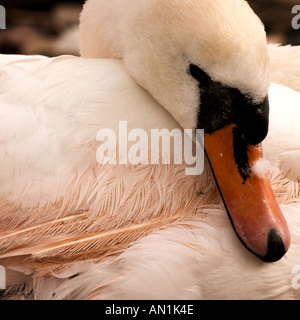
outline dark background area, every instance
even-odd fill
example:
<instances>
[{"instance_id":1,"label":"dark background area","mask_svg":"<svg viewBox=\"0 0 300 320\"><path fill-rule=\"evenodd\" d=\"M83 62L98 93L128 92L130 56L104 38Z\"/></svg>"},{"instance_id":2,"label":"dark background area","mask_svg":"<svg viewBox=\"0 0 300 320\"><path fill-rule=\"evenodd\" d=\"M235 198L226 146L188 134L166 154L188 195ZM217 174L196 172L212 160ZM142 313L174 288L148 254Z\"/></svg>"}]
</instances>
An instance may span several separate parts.
<instances>
[{"instance_id":1,"label":"dark background area","mask_svg":"<svg viewBox=\"0 0 300 320\"><path fill-rule=\"evenodd\" d=\"M56 0L0 0L0 5L4 6L6 10L6 30L0 30L0 53L25 54L42 54L52 56L63 54L79 54L78 49L78 21L80 12L85 1L67 0L60 1Z\"/></svg>"},{"instance_id":2,"label":"dark background area","mask_svg":"<svg viewBox=\"0 0 300 320\"><path fill-rule=\"evenodd\" d=\"M73 54L78 55L78 18L85 0L65 0L61 1L55 0L0 0L0 4L6 8L6 30L0 30L0 53L33 54L43 54L51 56L62 54ZM287 44L300 45L300 30L294 30L290 24L294 16L291 11L293 6L300 3L300 0L248 0L249 4L262 20L265 25L269 38L269 42Z\"/></svg>"},{"instance_id":3,"label":"dark background area","mask_svg":"<svg viewBox=\"0 0 300 320\"><path fill-rule=\"evenodd\" d=\"M292 8L296 5L300 5L300 0L248 0L248 2L252 8L261 19L265 26L267 32L270 37L270 41L275 42L279 42L285 44L300 45L300 30L296 30L292 28L291 22L295 15L296 14L292 14Z\"/></svg>"}]
</instances>

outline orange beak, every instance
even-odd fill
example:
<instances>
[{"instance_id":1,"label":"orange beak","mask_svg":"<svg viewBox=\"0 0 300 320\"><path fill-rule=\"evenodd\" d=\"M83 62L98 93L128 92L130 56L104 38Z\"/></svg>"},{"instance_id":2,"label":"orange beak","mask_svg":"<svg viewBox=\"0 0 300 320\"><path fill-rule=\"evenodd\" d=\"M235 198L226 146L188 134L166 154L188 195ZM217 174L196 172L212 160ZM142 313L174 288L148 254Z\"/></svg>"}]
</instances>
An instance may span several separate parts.
<instances>
[{"instance_id":1,"label":"orange beak","mask_svg":"<svg viewBox=\"0 0 300 320\"><path fill-rule=\"evenodd\" d=\"M231 124L222 129L216 131L211 134L206 134L204 138L205 151L209 160L212 170L229 217L236 233L246 248L266 262L273 262L279 260L287 251L290 245L290 236L288 227L274 195L268 176L260 177L253 173L251 169L256 161L261 158L260 146L247 145L247 153L249 173L245 179L241 174L236 161L233 139L233 133L235 125Z\"/></svg>"}]
</instances>

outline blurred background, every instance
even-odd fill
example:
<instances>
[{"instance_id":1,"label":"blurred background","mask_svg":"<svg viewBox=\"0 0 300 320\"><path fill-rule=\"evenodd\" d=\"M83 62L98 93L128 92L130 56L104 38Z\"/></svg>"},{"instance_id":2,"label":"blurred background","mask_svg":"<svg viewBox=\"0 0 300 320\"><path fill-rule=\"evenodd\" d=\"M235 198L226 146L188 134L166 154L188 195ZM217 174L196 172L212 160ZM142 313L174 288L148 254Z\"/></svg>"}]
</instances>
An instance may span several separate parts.
<instances>
[{"instance_id":1,"label":"blurred background","mask_svg":"<svg viewBox=\"0 0 300 320\"><path fill-rule=\"evenodd\" d=\"M50 56L54 56L62 54L69 54L78 55L78 19L84 0L60 0L0 0L0 4L6 8L6 30L0 30L0 53L25 54L41 54ZM248 0L249 4L262 20L265 25L268 34L269 42L287 44L300 45L300 30L293 30L291 22L295 14L291 14L293 6L300 4L300 0Z\"/></svg>"}]
</instances>

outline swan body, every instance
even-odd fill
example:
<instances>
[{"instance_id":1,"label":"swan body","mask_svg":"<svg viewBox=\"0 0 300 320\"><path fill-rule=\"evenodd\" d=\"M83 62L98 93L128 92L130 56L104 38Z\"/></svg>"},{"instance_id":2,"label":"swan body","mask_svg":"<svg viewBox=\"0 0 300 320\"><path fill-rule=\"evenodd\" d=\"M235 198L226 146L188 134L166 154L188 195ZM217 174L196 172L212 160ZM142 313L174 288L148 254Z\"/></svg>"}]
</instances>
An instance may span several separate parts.
<instances>
[{"instance_id":1,"label":"swan body","mask_svg":"<svg viewBox=\"0 0 300 320\"><path fill-rule=\"evenodd\" d=\"M274 44L268 44L268 50L270 58L270 66L272 78L272 81L285 86L298 92L300 92L300 88L299 71L298 66L299 68L300 55L299 46L288 46L290 45L282 46Z\"/></svg>"},{"instance_id":2,"label":"swan body","mask_svg":"<svg viewBox=\"0 0 300 320\"><path fill-rule=\"evenodd\" d=\"M119 108L112 110L111 93L117 89L124 94L113 95L117 102L130 107L133 101L141 101L140 109L132 108L132 120L126 107L127 119L131 119L132 126L174 128L179 124L147 93L132 80L119 60L95 60L64 56L56 58L9 56L0 56L2 75L15 84L5 82L8 89L1 92L1 139L10 142L1 148L1 241L2 255L1 264L7 266L9 285L17 285L19 273L28 275L21 283L28 281L28 289L34 287L34 299L62 299L230 299L238 297L242 299L298 298L300 293L292 285L297 274L292 272L299 259L299 174L297 165L285 166L289 151L300 151L300 146L296 139L288 139L290 134L298 137L297 112L300 94L274 83L270 88L270 132L264 143L265 158L270 161L270 171L273 175L272 185L291 229L292 245L285 257L278 262L266 265L250 255L235 236L220 200L207 166L201 177L185 176L185 165L146 166L142 168L131 166L101 166L96 162L97 132L101 126L115 127L124 110ZM125 244L108 247L115 238L123 240ZM143 117L144 112L152 112L160 117ZM72 263L73 256L82 257L82 262ZM34 84L37 95L23 85L29 88ZM107 122L107 112L111 112L111 123ZM61 96L70 98L62 105ZM75 67L77 71L72 77L68 76ZM69 277L77 273L81 274L69 281ZM61 238L70 243L62 246ZM282 109L282 100L286 101L286 107ZM22 105L21 100L32 102ZM138 240L128 247L134 239Z\"/></svg>"},{"instance_id":3,"label":"swan body","mask_svg":"<svg viewBox=\"0 0 300 320\"><path fill-rule=\"evenodd\" d=\"M155 2L157 6L143 1L146 7L136 6L137 14L125 14L128 19L114 25L112 7L107 3L106 33L100 36L96 34L83 35L95 20L83 18L103 1L89 0L83 13L81 34L83 58L64 56L55 58L16 56L0 56L1 83L0 100L0 206L1 210L0 221L0 265L6 266L9 289L3 297L33 299L235 299L299 299L297 265L299 258L299 169L296 161L300 148L298 121L299 93L273 83L269 89L270 79L267 50L264 31L257 17L251 14L244 1L230 1L227 6L241 9L233 12L235 24L229 25L229 30L235 34L237 25L243 25L243 36L257 32L257 43L248 37L231 42L241 50L239 55L230 55L230 48L225 48L222 36L213 41L203 33L191 48L184 40L187 34L181 28L174 36L170 24L157 20L167 37L171 37L176 45L159 49L177 57L182 48L187 47L187 54L177 63L137 41L132 47L118 32L124 27L129 38L138 25L147 41L153 37L147 14L142 14L142 8L152 18L156 17L155 7L181 22L177 10L187 8L186 13L197 26L196 16L192 14L196 1L189 0L187 7L181 7L181 2ZM269 93L270 106L269 133L263 144L266 161L259 161L253 169L256 175L265 175L267 171L276 197L290 230L291 247L281 260L271 264L264 263L248 252L235 235L223 205L207 161L201 176L187 176L185 164L151 165L118 165L102 164L97 161L97 151L101 141L96 137L100 129L107 128L117 131L120 120L127 120L129 130L142 127L147 133L152 129L196 129L197 107L203 107L197 83L186 73L191 59L199 65L212 80L238 89L258 104ZM193 53L198 45L204 41L211 55L202 54L200 61ZM208 16L203 16L204 21L209 21L214 14L220 14L206 1ZM217 1L225 10L219 21L228 22L228 9L221 1ZM243 23L238 13L249 20L249 28ZM233 62L239 65L240 69L232 68ZM245 55L250 47L253 54ZM132 21L130 16L142 17ZM249 75L249 81L240 73Z\"/></svg>"},{"instance_id":4,"label":"swan body","mask_svg":"<svg viewBox=\"0 0 300 320\"><path fill-rule=\"evenodd\" d=\"M112 241L110 232L116 232L120 229L119 238L124 233L132 231L129 242L154 228L197 211L197 205L206 197L201 197L196 193L202 190L197 181L197 175L186 179L186 165L147 165L143 166L99 164L96 158L98 146L97 132L104 127L118 130L119 119L128 119L128 129L141 127L145 130L152 128L162 128L166 129L181 128L178 124L148 93L135 83L125 71L120 60L101 60L83 59L74 57L44 58L8 57L7 66L2 65L3 74L7 79L7 89L1 93L1 115L4 124L1 129L1 139L10 143L1 147L1 203L2 207L1 224L3 232L2 251L19 247L19 241L25 241L26 245L18 252L11 255L31 255L33 247L38 246L43 250L35 257L52 256L41 248L47 244L55 256L66 257L69 250L73 260L72 248L79 237L87 236L87 241L81 239L83 248L91 241L91 246L102 247L104 243ZM203 181L203 188L207 189L207 197L212 197L216 191L214 187L207 187L211 177L207 176ZM73 244L53 249L51 243L55 237L62 243L68 238ZM90 237L100 230L107 230L107 235L94 241ZM68 76L75 66L77 71L73 78ZM85 256L85 250L80 249L76 254ZM61 96L71 98L61 104ZM36 94L29 90L34 83ZM103 250L115 251L104 245ZM25 227L24 231L18 230L19 226ZM174 179L168 178L170 171ZM136 111L136 105L141 106ZM27 103L22 105L21 100ZM116 237L117 244L120 239ZM49 238L44 232L49 233Z\"/></svg>"},{"instance_id":5,"label":"swan body","mask_svg":"<svg viewBox=\"0 0 300 320\"><path fill-rule=\"evenodd\" d=\"M275 164L276 163L287 175L290 180L296 181L300 179L300 168L297 163L300 156L299 143L296 134L298 134L299 120L297 116L299 112L300 101L299 98L299 93L289 88L274 84L270 88L270 102L272 106L270 109L270 129L268 139L270 142L270 146L267 142L264 147L264 153L267 158ZM291 139L287 137L295 137L295 139Z\"/></svg>"}]
</instances>

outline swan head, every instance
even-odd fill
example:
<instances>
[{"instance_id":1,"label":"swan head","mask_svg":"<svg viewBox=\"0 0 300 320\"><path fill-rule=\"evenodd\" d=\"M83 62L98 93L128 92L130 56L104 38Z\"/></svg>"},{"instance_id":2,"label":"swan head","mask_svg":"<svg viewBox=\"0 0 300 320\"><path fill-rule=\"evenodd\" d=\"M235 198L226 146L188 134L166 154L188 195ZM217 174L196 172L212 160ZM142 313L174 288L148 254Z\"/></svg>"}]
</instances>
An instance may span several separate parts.
<instances>
[{"instance_id":1,"label":"swan head","mask_svg":"<svg viewBox=\"0 0 300 320\"><path fill-rule=\"evenodd\" d=\"M251 173L251 167L261 155L258 145L267 136L269 111L268 98L268 90L270 83L270 72L266 36L263 24L244 0L126 0L88 0L81 15L80 36L81 56L89 58L121 58L128 73L158 101L178 122L185 129L205 129L205 148L228 213L237 234L247 248L265 261L276 261L284 255L290 244L288 229L269 187L265 187L266 182ZM257 195L252 189L264 190ZM226 161L230 168L224 167ZM257 207L254 203L260 203Z\"/></svg>"},{"instance_id":2,"label":"swan head","mask_svg":"<svg viewBox=\"0 0 300 320\"><path fill-rule=\"evenodd\" d=\"M80 48L82 57L100 57L119 58L123 59L125 67L138 83L150 92L153 97L172 114L182 127L192 129L197 127L198 114L201 109L201 93L199 94L199 80L192 76L190 70L191 66L195 66L205 73L209 79L229 88L235 88L248 98L259 103L266 97L270 83L269 60L267 50L266 36L263 25L244 0L200 0L158 0L144 1L132 0L124 2L117 0L112 0L109 4L104 1L88 0L81 16L80 35Z\"/></svg>"}]
</instances>

